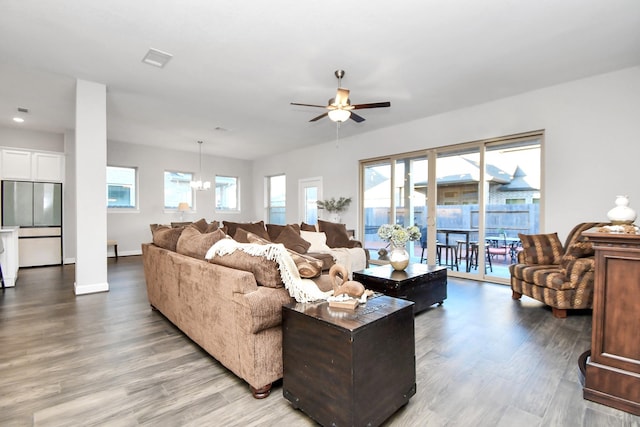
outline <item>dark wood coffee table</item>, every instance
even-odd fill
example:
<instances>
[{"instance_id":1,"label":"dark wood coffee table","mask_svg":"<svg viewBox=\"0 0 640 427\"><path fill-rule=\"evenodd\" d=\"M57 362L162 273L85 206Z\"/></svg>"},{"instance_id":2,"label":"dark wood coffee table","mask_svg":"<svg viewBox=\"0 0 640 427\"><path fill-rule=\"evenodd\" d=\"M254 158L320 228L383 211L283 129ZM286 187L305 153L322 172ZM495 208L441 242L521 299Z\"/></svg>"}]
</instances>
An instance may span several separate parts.
<instances>
[{"instance_id":1,"label":"dark wood coffee table","mask_svg":"<svg viewBox=\"0 0 640 427\"><path fill-rule=\"evenodd\" d=\"M353 273L353 280L360 282L368 289L390 296L409 300L415 302L414 311L418 313L425 310L435 303L441 305L447 297L447 270L445 266L440 266L421 264L410 264L405 271L396 271L389 265L372 267Z\"/></svg>"},{"instance_id":2,"label":"dark wood coffee table","mask_svg":"<svg viewBox=\"0 0 640 427\"><path fill-rule=\"evenodd\" d=\"M296 303L283 306L283 395L296 408L300 409L323 426L377 426L410 400L416 391L414 318L412 302L382 295L371 299L354 310L337 309L329 307L328 303Z\"/></svg>"}]
</instances>

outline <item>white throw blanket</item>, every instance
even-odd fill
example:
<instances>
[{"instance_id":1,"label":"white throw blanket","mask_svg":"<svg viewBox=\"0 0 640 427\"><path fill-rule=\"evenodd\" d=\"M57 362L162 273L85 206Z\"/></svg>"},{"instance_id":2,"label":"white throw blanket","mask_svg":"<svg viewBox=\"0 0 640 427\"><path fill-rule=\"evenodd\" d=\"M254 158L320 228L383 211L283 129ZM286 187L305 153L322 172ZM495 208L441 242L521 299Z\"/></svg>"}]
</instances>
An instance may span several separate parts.
<instances>
[{"instance_id":1,"label":"white throw blanket","mask_svg":"<svg viewBox=\"0 0 640 427\"><path fill-rule=\"evenodd\" d=\"M216 256L221 256L233 253L237 250L241 250L249 255L262 257L276 262L282 278L285 288L294 299L298 302L309 302L321 300L326 300L332 293L332 291L327 293L321 291L312 280L301 278L295 263L290 255L282 244L267 244L263 245L257 244L239 243L232 239L222 239L214 244L206 253L205 259L209 260Z\"/></svg>"},{"instance_id":2,"label":"white throw blanket","mask_svg":"<svg viewBox=\"0 0 640 427\"><path fill-rule=\"evenodd\" d=\"M364 250L361 248L333 248L330 252L336 264L344 266L348 272L349 279L352 279L352 272L362 270L366 268L366 256Z\"/></svg>"}]
</instances>

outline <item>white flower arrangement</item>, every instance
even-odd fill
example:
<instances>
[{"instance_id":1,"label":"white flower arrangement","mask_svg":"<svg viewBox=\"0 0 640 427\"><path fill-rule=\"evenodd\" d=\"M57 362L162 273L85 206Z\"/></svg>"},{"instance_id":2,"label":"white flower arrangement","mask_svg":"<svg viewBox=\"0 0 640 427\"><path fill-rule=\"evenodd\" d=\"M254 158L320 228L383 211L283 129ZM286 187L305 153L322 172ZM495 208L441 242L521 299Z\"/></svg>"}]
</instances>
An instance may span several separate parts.
<instances>
[{"instance_id":1,"label":"white flower arrangement","mask_svg":"<svg viewBox=\"0 0 640 427\"><path fill-rule=\"evenodd\" d=\"M384 224L379 227L377 234L384 241L390 242L395 246L400 247L405 246L408 241L418 241L421 237L421 233L418 227L412 226L405 228L397 224Z\"/></svg>"}]
</instances>

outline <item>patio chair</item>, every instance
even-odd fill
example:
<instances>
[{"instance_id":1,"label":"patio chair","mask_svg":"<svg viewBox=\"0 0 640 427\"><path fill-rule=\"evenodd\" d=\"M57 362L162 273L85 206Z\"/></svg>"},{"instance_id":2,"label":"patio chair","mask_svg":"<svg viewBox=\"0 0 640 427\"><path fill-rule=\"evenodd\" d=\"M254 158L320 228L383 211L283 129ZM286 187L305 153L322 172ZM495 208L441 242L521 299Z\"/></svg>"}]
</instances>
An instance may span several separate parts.
<instances>
[{"instance_id":1,"label":"patio chair","mask_svg":"<svg viewBox=\"0 0 640 427\"><path fill-rule=\"evenodd\" d=\"M489 256L495 258L498 256L503 256L506 264L508 258L511 254L511 249L507 242L506 237L506 233L503 232L498 235L498 239L492 239L487 249Z\"/></svg>"}]
</instances>

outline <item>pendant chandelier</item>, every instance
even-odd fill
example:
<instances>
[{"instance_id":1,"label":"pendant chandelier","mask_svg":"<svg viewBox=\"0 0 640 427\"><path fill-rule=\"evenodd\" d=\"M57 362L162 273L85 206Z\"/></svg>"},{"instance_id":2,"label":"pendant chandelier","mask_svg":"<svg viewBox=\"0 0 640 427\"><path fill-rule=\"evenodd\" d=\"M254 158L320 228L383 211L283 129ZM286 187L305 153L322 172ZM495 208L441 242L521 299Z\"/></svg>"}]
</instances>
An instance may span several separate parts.
<instances>
[{"instance_id":1,"label":"pendant chandelier","mask_svg":"<svg viewBox=\"0 0 640 427\"><path fill-rule=\"evenodd\" d=\"M202 181L202 147L203 141L197 141L199 145L199 174L197 180L192 180L190 183L191 188L199 191L203 190L207 190L211 188L211 184L210 181Z\"/></svg>"}]
</instances>

